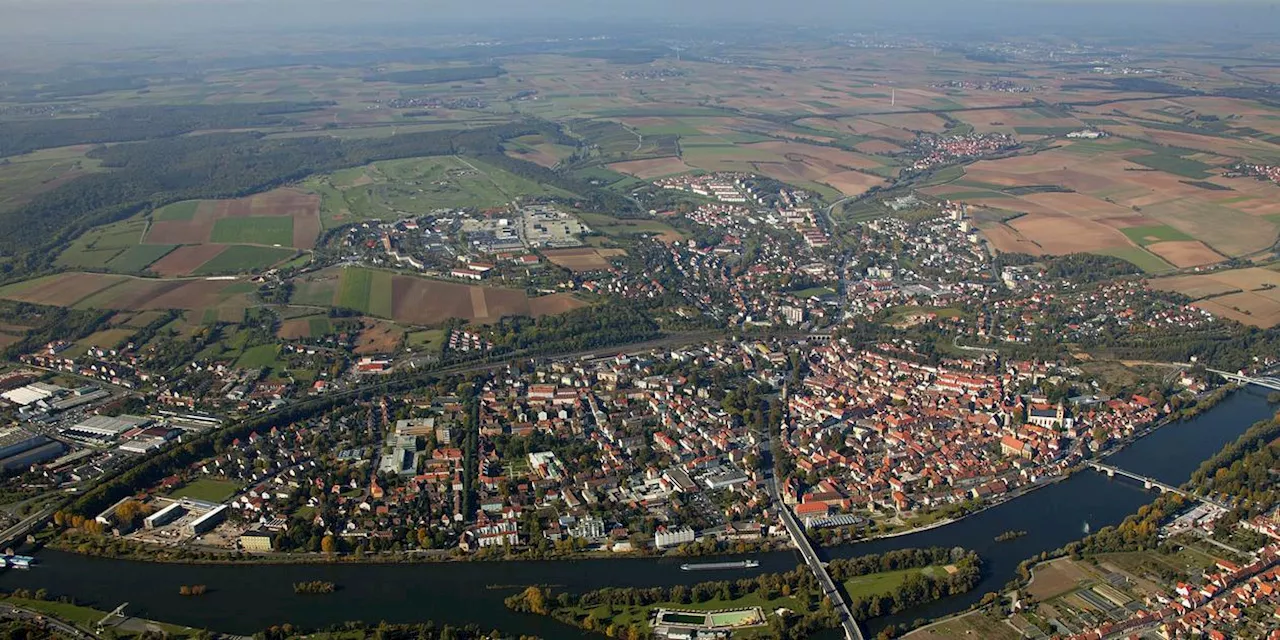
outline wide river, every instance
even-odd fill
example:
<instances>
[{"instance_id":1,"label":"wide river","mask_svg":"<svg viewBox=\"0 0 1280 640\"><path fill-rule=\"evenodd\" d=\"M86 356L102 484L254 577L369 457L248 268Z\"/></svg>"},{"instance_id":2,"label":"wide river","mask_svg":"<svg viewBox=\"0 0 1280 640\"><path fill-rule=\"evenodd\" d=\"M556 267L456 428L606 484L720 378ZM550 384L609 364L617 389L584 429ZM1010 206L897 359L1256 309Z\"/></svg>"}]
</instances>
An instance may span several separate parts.
<instances>
[{"instance_id":1,"label":"wide river","mask_svg":"<svg viewBox=\"0 0 1280 640\"><path fill-rule=\"evenodd\" d=\"M289 623L314 628L350 620L402 622L473 623L515 634L534 634L550 640L580 636L580 632L545 617L516 614L504 608L503 599L526 584L552 585L559 590L584 591L607 586L664 586L754 575L743 572L682 572L678 561L649 559L608 559L575 561L450 563L389 565L177 565L103 559L42 550L38 566L28 571L11 570L0 576L0 589L47 589L52 596L69 595L81 603L108 610L128 601L128 614L201 628L247 635L274 624ZM1136 483L1085 470L1068 479L944 527L903 536L828 549L830 557L854 556L905 547L960 546L978 551L985 561L983 581L973 591L892 617L874 620L868 625L873 632L892 622L940 616L967 608L986 593L999 590L1013 576L1020 561L1081 537L1086 525L1094 529L1116 524L1155 497ZM1166 426L1109 458L1107 463L1176 485L1185 482L1202 461L1239 436L1249 426L1272 415L1265 392L1244 389L1195 419ZM799 564L798 556L788 550L753 556L762 561L760 571L787 571ZM303 580L328 580L340 585L336 594L295 596L291 584ZM210 592L200 597L180 597L178 587L184 584L205 584ZM993 538L1006 530L1025 530L1029 534L1009 542L997 543Z\"/></svg>"}]
</instances>

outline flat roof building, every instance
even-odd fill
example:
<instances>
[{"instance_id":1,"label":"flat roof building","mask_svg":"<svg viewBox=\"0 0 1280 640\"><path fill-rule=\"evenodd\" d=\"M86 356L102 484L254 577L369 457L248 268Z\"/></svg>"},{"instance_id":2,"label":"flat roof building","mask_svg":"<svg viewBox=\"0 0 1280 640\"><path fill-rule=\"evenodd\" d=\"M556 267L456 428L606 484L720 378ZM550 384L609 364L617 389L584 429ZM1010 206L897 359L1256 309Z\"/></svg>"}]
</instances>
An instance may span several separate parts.
<instances>
[{"instance_id":1,"label":"flat roof building","mask_svg":"<svg viewBox=\"0 0 1280 640\"><path fill-rule=\"evenodd\" d=\"M186 508L180 503L175 502L144 519L144 528L149 530L161 526L168 524L179 518L187 512Z\"/></svg>"},{"instance_id":2,"label":"flat roof building","mask_svg":"<svg viewBox=\"0 0 1280 640\"><path fill-rule=\"evenodd\" d=\"M143 427L152 423L151 419L136 416L124 415L113 417L94 415L80 422L64 431L70 435L83 437L98 440L111 440L116 438L126 431L136 427Z\"/></svg>"},{"instance_id":3,"label":"flat roof building","mask_svg":"<svg viewBox=\"0 0 1280 640\"><path fill-rule=\"evenodd\" d=\"M212 529L222 522L227 517L228 507L225 505L220 505L199 517L187 525L187 533L193 536L200 535Z\"/></svg>"}]
</instances>

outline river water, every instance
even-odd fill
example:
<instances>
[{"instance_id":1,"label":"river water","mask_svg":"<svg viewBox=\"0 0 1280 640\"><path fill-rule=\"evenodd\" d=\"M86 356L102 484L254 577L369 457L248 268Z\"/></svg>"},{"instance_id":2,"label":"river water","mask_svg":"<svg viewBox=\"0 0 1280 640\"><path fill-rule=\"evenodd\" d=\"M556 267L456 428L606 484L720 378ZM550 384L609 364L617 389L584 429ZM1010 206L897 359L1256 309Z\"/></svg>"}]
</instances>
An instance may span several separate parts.
<instances>
[{"instance_id":1,"label":"river water","mask_svg":"<svg viewBox=\"0 0 1280 640\"><path fill-rule=\"evenodd\" d=\"M584 591L607 586L666 586L754 575L741 572L681 572L678 560L630 559L530 562L486 562L386 565L175 565L94 558L49 550L40 552L38 566L28 571L11 570L0 576L0 589L47 589L52 596L70 595L80 603L108 610L128 601L128 614L196 627L246 635L282 622L314 628L351 620L401 622L473 623L515 634L533 634L551 640L585 635L550 618L509 612L502 599L529 584L553 585L557 590ZM867 624L873 632L888 624L940 616L967 608L987 592L997 591L1012 578L1020 561L1081 537L1087 524L1092 530L1116 524L1155 497L1137 483L1087 471L952 524L915 534L832 548L827 556L848 557L907 547L960 546L977 551L984 560L984 577L974 591ZM1197 418L1164 427L1109 458L1107 463L1176 485L1186 481L1202 461L1239 436L1250 425L1273 415L1263 392L1244 389ZM795 552L781 551L756 555L764 572L789 571L800 563ZM292 582L323 579L340 585L336 594L294 595ZM180 597L177 589L184 584L207 584L206 596ZM993 538L1006 530L1026 530L1028 535L1001 544Z\"/></svg>"}]
</instances>

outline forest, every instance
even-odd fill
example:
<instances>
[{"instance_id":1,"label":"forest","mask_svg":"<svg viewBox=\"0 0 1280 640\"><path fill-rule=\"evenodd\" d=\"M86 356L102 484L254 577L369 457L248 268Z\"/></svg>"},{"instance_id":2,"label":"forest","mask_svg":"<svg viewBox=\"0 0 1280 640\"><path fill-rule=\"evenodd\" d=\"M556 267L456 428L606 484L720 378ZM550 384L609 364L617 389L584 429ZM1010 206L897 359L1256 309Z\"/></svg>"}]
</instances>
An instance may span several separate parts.
<instances>
[{"instance_id":1,"label":"forest","mask_svg":"<svg viewBox=\"0 0 1280 640\"><path fill-rule=\"evenodd\" d=\"M0 121L0 157L15 155L42 149L82 144L93 144L164 138L199 130L294 125L300 123L293 116L321 109L332 104L325 102L272 102L266 103L211 105L162 105L125 107L105 110L86 117L49 118ZM91 85L81 91L92 91Z\"/></svg>"},{"instance_id":2,"label":"forest","mask_svg":"<svg viewBox=\"0 0 1280 640\"><path fill-rule=\"evenodd\" d=\"M48 268L63 247L90 228L109 223L179 200L242 197L318 173L391 159L438 155L472 155L517 174L586 195L587 202L604 202L631 207L629 203L534 164L507 157L502 152L502 141L538 132L559 138L562 134L553 124L531 120L464 131L449 130L404 134L393 138L344 140L330 137L307 137L272 141L257 133L228 133L162 139L95 149L89 153L113 171L83 176L32 199L29 203L6 214L10 232L0 239L0 253L9 259L0 266L8 281Z\"/></svg>"}]
</instances>

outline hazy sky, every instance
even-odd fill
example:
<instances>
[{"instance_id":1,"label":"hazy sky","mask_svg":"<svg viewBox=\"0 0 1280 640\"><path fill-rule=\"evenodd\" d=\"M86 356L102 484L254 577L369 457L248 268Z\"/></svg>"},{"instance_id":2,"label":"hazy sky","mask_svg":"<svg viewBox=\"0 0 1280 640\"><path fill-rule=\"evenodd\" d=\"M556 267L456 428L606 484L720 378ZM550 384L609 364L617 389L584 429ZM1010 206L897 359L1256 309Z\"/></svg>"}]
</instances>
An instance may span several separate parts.
<instances>
[{"instance_id":1,"label":"hazy sky","mask_svg":"<svg viewBox=\"0 0 1280 640\"><path fill-rule=\"evenodd\" d=\"M1132 22L1136 27L1182 23L1192 28L1210 20L1256 30L1275 23L1277 0L1126 0L1124 7L1111 0L801 0L187 0L0 0L0 33L39 38L84 33L114 34L125 38L227 29L307 27L342 25L443 25L461 23L517 24L522 21L565 23L606 20L621 23L631 20L686 22L708 21L810 24L815 26L856 29L862 27L933 22L943 26L950 21L1015 29L1021 24L1051 29L1057 20L1115 26L1119 22Z\"/></svg>"}]
</instances>

